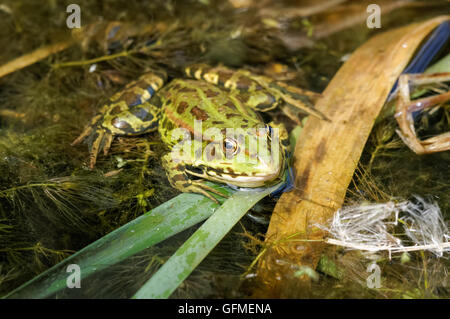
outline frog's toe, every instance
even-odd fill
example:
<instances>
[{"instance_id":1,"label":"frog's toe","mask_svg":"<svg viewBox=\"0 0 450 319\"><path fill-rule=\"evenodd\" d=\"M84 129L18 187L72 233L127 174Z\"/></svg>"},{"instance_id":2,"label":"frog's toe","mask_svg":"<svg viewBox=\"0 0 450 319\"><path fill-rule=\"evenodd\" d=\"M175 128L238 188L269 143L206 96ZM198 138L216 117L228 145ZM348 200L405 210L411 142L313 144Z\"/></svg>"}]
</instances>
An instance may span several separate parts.
<instances>
[{"instance_id":1,"label":"frog's toe","mask_svg":"<svg viewBox=\"0 0 450 319\"><path fill-rule=\"evenodd\" d=\"M192 186L192 192L201 194L205 196L211 200L218 204L220 204L220 202L213 196L206 191L201 188L196 186Z\"/></svg>"},{"instance_id":2,"label":"frog's toe","mask_svg":"<svg viewBox=\"0 0 450 319\"><path fill-rule=\"evenodd\" d=\"M83 131L71 144L73 146L78 144L83 141L84 141L88 144L90 156L89 164L90 170L94 167L99 153L102 149L106 156L111 146L112 142L114 138L114 134L107 129L103 127L102 122L104 122L102 113L93 118Z\"/></svg>"},{"instance_id":3,"label":"frog's toe","mask_svg":"<svg viewBox=\"0 0 450 319\"><path fill-rule=\"evenodd\" d=\"M213 201L218 204L220 204L220 202L213 196L205 190L204 190L202 186L193 184L187 187L186 187L185 191L186 191L203 195Z\"/></svg>"},{"instance_id":4,"label":"frog's toe","mask_svg":"<svg viewBox=\"0 0 450 319\"><path fill-rule=\"evenodd\" d=\"M90 152L90 163L89 165L90 169L93 169L96 163L98 155L102 150L105 155L107 155L112 143L114 136L111 132L108 131L103 128L98 128L90 137L88 141L89 148Z\"/></svg>"},{"instance_id":5,"label":"frog's toe","mask_svg":"<svg viewBox=\"0 0 450 319\"><path fill-rule=\"evenodd\" d=\"M230 197L226 194L217 190L216 189L205 184L204 182L200 181L194 181L196 182L192 182L192 189L196 189L194 191L202 194L206 196L217 203L219 203L217 199L215 198L210 194L208 192L212 193L224 198Z\"/></svg>"},{"instance_id":6,"label":"frog's toe","mask_svg":"<svg viewBox=\"0 0 450 319\"><path fill-rule=\"evenodd\" d=\"M103 149L103 152L105 156L107 155L109 150L110 150L112 142L114 138L114 135L108 132L106 132L105 135L105 141Z\"/></svg>"},{"instance_id":7,"label":"frog's toe","mask_svg":"<svg viewBox=\"0 0 450 319\"><path fill-rule=\"evenodd\" d=\"M103 142L104 144L104 139L105 131L101 129L100 129L96 131L95 135L94 140L90 146L90 170L91 168L92 170L95 165L100 148L101 149Z\"/></svg>"},{"instance_id":8,"label":"frog's toe","mask_svg":"<svg viewBox=\"0 0 450 319\"><path fill-rule=\"evenodd\" d=\"M93 128L89 126L84 129L84 131L71 143L71 147L72 146L79 144L82 141L89 135L90 135L93 130Z\"/></svg>"},{"instance_id":9,"label":"frog's toe","mask_svg":"<svg viewBox=\"0 0 450 319\"><path fill-rule=\"evenodd\" d=\"M95 125L95 123L103 116L100 114L92 118L91 122L87 125L83 131L71 144L71 146L77 145L78 144L85 139L93 132Z\"/></svg>"}]
</instances>

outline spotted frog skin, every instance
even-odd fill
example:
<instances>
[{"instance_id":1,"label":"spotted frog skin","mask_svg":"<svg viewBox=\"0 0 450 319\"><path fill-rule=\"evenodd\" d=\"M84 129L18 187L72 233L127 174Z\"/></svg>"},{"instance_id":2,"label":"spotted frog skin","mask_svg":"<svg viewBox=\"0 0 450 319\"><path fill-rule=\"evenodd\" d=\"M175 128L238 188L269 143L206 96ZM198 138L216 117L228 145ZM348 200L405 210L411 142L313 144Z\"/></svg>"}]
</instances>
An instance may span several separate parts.
<instances>
[{"instance_id":1,"label":"spotted frog skin","mask_svg":"<svg viewBox=\"0 0 450 319\"><path fill-rule=\"evenodd\" d=\"M214 67L197 64L184 69L187 79L176 78L166 85L167 78L165 74L153 72L146 73L109 99L110 100L90 122L72 146L86 139L90 152L90 168L94 167L98 153L102 150L106 155L115 136L134 136L158 130L162 140L171 151L162 158L162 163L172 186L184 192L200 193L215 201L210 192L223 196L223 194L205 184L204 179L229 184L240 187L260 187L275 183L281 176L286 166L286 150L288 143L288 135L283 125L273 123L265 124L258 113L271 110L280 105L292 106L324 119L319 112L312 108L312 100L317 97L315 93L308 92L245 70L232 70L222 66ZM262 140L268 142L259 144L272 154L269 160L261 155L261 149L257 152L248 146L253 142ZM274 128L278 130L278 144L272 144ZM230 136L225 133L226 129L235 129L239 134ZM272 150L270 145L276 145L279 149ZM199 122L194 121L201 121L201 128L195 127ZM189 147L183 148L190 141ZM215 130L216 135L210 133Z\"/></svg>"}]
</instances>

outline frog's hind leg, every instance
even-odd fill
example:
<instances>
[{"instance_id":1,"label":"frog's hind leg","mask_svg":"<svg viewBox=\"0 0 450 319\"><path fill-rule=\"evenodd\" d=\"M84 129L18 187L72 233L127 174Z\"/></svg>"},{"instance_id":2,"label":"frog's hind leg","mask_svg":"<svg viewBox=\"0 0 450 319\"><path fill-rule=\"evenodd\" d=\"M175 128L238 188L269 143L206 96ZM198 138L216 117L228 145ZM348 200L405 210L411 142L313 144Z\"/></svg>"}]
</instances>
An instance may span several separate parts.
<instances>
[{"instance_id":1,"label":"frog's hind leg","mask_svg":"<svg viewBox=\"0 0 450 319\"><path fill-rule=\"evenodd\" d=\"M227 89L233 92L237 92L241 101L254 110L264 112L271 110L277 107L282 100L277 95L273 95L256 81L252 79L247 71L239 70L232 70L223 66L212 67L205 64L196 64L188 67L185 70L186 75Z\"/></svg>"},{"instance_id":2,"label":"frog's hind leg","mask_svg":"<svg viewBox=\"0 0 450 319\"><path fill-rule=\"evenodd\" d=\"M268 77L260 75L254 74L246 70L232 70L223 66L212 67L205 64L196 64L188 67L184 70L187 76L206 81L233 91L238 91L246 104L255 110L262 112L266 112L278 107L281 103L285 104L282 110L291 118L296 121L297 112L300 110L317 117L321 119L327 119L327 117L313 107L320 94L294 87L280 81L275 81Z\"/></svg>"},{"instance_id":3,"label":"frog's hind leg","mask_svg":"<svg viewBox=\"0 0 450 319\"><path fill-rule=\"evenodd\" d=\"M298 118L298 111L302 111L306 113L314 116L320 119L330 121L323 113L318 110L314 108L315 103L321 96L320 94L310 91L305 90L297 87L292 86L280 81L272 81L269 85L271 92L278 92L281 98L285 103L282 110L285 114L291 118L294 116ZM262 82L267 81L268 77L258 76Z\"/></svg>"},{"instance_id":4,"label":"frog's hind leg","mask_svg":"<svg viewBox=\"0 0 450 319\"><path fill-rule=\"evenodd\" d=\"M158 122L161 103L158 99L149 101L162 86L166 78L165 74L157 74L152 71L141 76L138 80L131 83L122 90L111 97L110 102L102 107L99 114L93 117L88 125L79 136L71 144L76 145L85 139L89 147L90 155L90 168L92 169L95 165L98 153L102 150L106 156L115 136L127 136L138 135L156 130Z\"/></svg>"}]
</instances>

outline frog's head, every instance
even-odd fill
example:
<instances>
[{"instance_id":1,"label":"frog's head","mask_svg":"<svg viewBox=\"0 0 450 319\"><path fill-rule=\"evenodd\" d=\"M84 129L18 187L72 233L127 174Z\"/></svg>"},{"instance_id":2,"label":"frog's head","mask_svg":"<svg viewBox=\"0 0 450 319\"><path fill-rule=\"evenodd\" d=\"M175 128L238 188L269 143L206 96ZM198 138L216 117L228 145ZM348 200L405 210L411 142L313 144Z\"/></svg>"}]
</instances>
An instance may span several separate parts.
<instances>
[{"instance_id":1,"label":"frog's head","mask_svg":"<svg viewBox=\"0 0 450 319\"><path fill-rule=\"evenodd\" d=\"M275 127L267 125L264 129L242 130L240 134L228 134L219 142L208 142L203 143L202 148L203 153L201 159L193 161L192 166L187 168L188 172L196 176L241 187L257 187L265 185L277 179L283 171L285 164L285 152L287 137L287 133L283 126Z\"/></svg>"}]
</instances>

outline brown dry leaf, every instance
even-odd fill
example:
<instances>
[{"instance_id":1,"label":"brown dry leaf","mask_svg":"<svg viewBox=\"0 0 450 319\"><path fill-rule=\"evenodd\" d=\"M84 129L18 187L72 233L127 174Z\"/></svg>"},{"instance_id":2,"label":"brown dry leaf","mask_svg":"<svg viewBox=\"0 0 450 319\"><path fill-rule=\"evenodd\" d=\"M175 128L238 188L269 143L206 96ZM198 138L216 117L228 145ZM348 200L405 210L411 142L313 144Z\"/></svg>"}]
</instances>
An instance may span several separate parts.
<instances>
[{"instance_id":1,"label":"brown dry leaf","mask_svg":"<svg viewBox=\"0 0 450 319\"><path fill-rule=\"evenodd\" d=\"M386 32L374 37L357 49L334 77L316 104L316 108L329 118L331 122L322 121L316 118L309 118L298 140L294 156L294 167L296 174L295 191L283 194L274 210L266 237L266 245L270 247L259 263L258 276L266 289L258 290L257 297L279 298L292 296L293 288L306 280L293 280L293 274L301 265L315 268L325 244L321 241L325 234L314 225L326 224L341 205L367 139L375 121L393 85L411 58L423 39L437 26L450 18L449 16L440 16L424 22L413 24Z\"/></svg>"}]
</instances>

